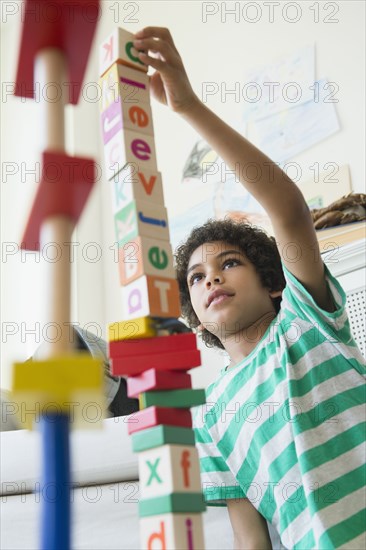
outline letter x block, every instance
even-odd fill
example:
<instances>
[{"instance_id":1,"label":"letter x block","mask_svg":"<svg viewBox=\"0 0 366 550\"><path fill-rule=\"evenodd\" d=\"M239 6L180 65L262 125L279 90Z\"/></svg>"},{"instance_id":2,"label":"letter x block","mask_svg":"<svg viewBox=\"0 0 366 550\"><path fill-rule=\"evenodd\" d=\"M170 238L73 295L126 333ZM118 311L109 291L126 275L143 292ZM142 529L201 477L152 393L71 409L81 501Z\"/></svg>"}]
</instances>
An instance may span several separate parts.
<instances>
[{"instance_id":1,"label":"letter x block","mask_svg":"<svg viewBox=\"0 0 366 550\"><path fill-rule=\"evenodd\" d=\"M13 371L12 393L19 406L19 419L26 429L31 429L34 422L39 420L41 414L53 412L66 413L70 415L70 422L73 427L91 428L100 427L104 409L103 382L103 370L101 361L92 358L85 353L72 356L67 356L41 361L35 361L23 363L15 363Z\"/></svg>"},{"instance_id":2,"label":"letter x block","mask_svg":"<svg viewBox=\"0 0 366 550\"><path fill-rule=\"evenodd\" d=\"M144 499L152 498L171 493L198 493L201 489L199 460L197 449L193 446L171 445L165 445L138 453L139 467L139 486L141 498Z\"/></svg>"},{"instance_id":3,"label":"letter x block","mask_svg":"<svg viewBox=\"0 0 366 550\"><path fill-rule=\"evenodd\" d=\"M171 514L156 515L140 518L140 541L142 550L162 549L177 550L199 550L204 548L204 538L203 531L202 514L198 513L175 513Z\"/></svg>"}]
</instances>

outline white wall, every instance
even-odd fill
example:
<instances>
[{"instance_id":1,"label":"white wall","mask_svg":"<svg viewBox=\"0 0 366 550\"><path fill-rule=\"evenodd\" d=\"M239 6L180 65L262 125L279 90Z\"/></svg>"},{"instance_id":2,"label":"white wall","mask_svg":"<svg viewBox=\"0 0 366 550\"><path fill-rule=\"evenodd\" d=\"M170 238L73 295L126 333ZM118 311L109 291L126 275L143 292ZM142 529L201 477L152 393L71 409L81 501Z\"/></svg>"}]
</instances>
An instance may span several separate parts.
<instances>
[{"instance_id":1,"label":"white wall","mask_svg":"<svg viewBox=\"0 0 366 550\"><path fill-rule=\"evenodd\" d=\"M353 188L357 193L364 190L364 152L365 42L364 29L365 3L356 1L328 2L265 2L117 2L102 1L103 11L89 63L85 82L96 81L98 77L97 46L114 27L121 26L133 32L146 25L166 26L170 28L196 92L200 95L205 82L216 82L220 88L232 88L238 81L242 87L247 69L272 62L281 55L288 55L303 45L315 42L316 60L316 78L326 77L339 87L336 107L342 130L293 158L301 167L303 181L313 176L310 167L317 161L321 166L328 162L350 165ZM109 190L105 181L101 180L96 187L75 236L79 250L84 250L75 264L73 320L84 326L90 322L92 330L105 329L106 323L123 318L119 297L117 270L110 247L114 242ZM42 303L41 266L29 256L24 264L19 254L2 259L2 316L1 385L7 387L10 383L10 367L14 359L24 359L37 345L34 336L26 336L20 326L22 322L27 326L42 319ZM210 197L211 189L202 185L188 188L180 183L183 165L197 138L193 130L176 115L164 107L152 102L158 167L162 173L166 205L171 217ZM23 104L19 98L8 97L2 104L2 162L34 164L36 158L37 110L30 100ZM22 182L17 173L1 185L1 224L3 244L18 242L35 186L34 176ZM100 136L98 107L85 88L84 101L69 114L69 152L94 157L102 164L102 146ZM8 82L14 80L20 19L18 14L2 22L2 80ZM222 99L219 93L208 98L207 104L231 124L238 126L242 118L243 105L234 101L233 96ZM195 385L206 384L223 365L223 358L206 349L203 355L204 367L196 370L194 377ZM102 258L94 263L85 254L94 252L90 242L97 243L102 251ZM315 22L315 13L311 6L319 6L319 21ZM218 11L204 20L204 10ZM297 22L291 23L285 19L293 19L302 12ZM257 22L250 23L261 10L262 14ZM5 333L12 328L18 332L14 336ZM271 23L270 5L274 11ZM236 15L227 12L236 8Z\"/></svg>"}]
</instances>

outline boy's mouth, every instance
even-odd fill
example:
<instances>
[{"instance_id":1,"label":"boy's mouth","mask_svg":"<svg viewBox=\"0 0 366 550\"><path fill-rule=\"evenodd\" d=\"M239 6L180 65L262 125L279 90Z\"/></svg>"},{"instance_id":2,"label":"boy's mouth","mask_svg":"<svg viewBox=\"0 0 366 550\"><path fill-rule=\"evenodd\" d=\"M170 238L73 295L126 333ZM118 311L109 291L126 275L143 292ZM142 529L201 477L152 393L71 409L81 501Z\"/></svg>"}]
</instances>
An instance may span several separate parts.
<instances>
[{"instance_id":1,"label":"boy's mouth","mask_svg":"<svg viewBox=\"0 0 366 550\"><path fill-rule=\"evenodd\" d=\"M224 290L220 289L219 289L212 292L211 293L208 298L207 303L207 309L213 303L219 303L229 297L233 296L234 294Z\"/></svg>"}]
</instances>

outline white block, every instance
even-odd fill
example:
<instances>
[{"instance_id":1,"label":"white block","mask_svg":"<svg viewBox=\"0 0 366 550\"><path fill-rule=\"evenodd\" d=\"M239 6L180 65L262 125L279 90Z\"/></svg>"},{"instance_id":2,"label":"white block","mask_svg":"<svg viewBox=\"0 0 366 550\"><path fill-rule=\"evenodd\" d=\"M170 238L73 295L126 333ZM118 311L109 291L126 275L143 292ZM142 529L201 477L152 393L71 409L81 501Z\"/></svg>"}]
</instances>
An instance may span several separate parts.
<instances>
[{"instance_id":1,"label":"white block","mask_svg":"<svg viewBox=\"0 0 366 550\"><path fill-rule=\"evenodd\" d=\"M140 452L138 457L139 463L140 494L142 499L148 499L171 493L199 493L201 489L199 460L196 448L192 446L172 445L168 444L155 448Z\"/></svg>"},{"instance_id":2,"label":"white block","mask_svg":"<svg viewBox=\"0 0 366 550\"><path fill-rule=\"evenodd\" d=\"M139 170L138 163L128 163L110 182L112 197L112 204L113 212L115 213L125 207L130 202L134 200L139 202L142 201L153 203L160 206L164 206L164 197L161 173L157 171L153 172L149 172L143 169Z\"/></svg>"},{"instance_id":3,"label":"white block","mask_svg":"<svg viewBox=\"0 0 366 550\"><path fill-rule=\"evenodd\" d=\"M99 74L102 76L110 66L117 62L122 62L140 71L147 72L149 68L141 62L137 56L137 51L133 46L134 35L131 33L121 28L116 28L102 43L100 47L99 64Z\"/></svg>"},{"instance_id":4,"label":"white block","mask_svg":"<svg viewBox=\"0 0 366 550\"><path fill-rule=\"evenodd\" d=\"M165 549L174 550L205 550L202 519L202 514L176 513L178 514L164 514L140 518L140 538L142 550L161 550Z\"/></svg>"},{"instance_id":5,"label":"white block","mask_svg":"<svg viewBox=\"0 0 366 550\"><path fill-rule=\"evenodd\" d=\"M141 103L146 103L150 104L150 91L149 76L145 73L136 70L121 64L116 63L99 79L100 93L100 98L99 105L101 113L113 103L119 100L130 105L137 105Z\"/></svg>"}]
</instances>

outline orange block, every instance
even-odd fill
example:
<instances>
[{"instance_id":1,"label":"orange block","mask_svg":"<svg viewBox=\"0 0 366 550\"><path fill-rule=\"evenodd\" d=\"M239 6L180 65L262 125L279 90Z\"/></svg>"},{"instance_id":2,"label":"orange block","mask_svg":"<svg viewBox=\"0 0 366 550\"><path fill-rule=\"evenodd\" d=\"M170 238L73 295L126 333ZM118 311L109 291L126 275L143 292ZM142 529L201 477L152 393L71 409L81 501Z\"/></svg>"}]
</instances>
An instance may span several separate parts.
<instances>
[{"instance_id":1,"label":"orange block","mask_svg":"<svg viewBox=\"0 0 366 550\"><path fill-rule=\"evenodd\" d=\"M170 279L161 277L149 276L144 275L122 288L123 318L127 320L139 317L173 317L178 318L181 314L179 296L179 288L176 279Z\"/></svg>"}]
</instances>

